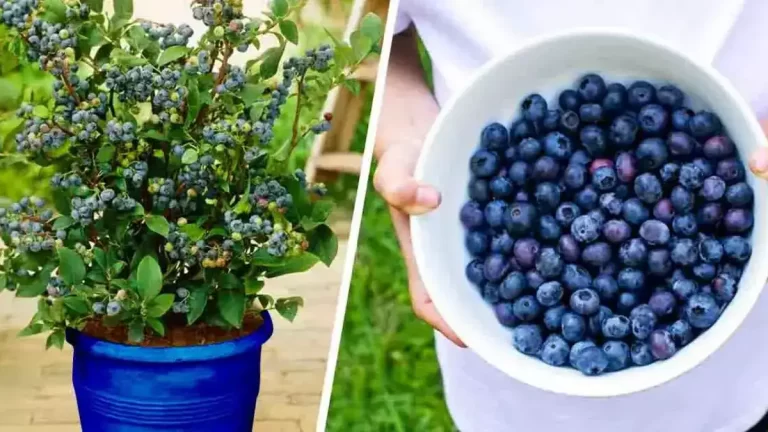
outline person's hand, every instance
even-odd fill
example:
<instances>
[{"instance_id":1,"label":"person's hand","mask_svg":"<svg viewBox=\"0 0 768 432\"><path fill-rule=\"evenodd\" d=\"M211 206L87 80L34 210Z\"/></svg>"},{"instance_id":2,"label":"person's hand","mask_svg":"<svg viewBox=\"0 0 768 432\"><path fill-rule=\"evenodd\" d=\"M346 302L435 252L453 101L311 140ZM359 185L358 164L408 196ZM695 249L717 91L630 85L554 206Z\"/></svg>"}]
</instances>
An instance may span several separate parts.
<instances>
[{"instance_id":1,"label":"person's hand","mask_svg":"<svg viewBox=\"0 0 768 432\"><path fill-rule=\"evenodd\" d=\"M761 148L752 155L749 164L751 170L757 175L767 180L768 180L768 148ZM768 137L768 120L763 120L761 123L763 130Z\"/></svg>"},{"instance_id":2,"label":"person's hand","mask_svg":"<svg viewBox=\"0 0 768 432\"><path fill-rule=\"evenodd\" d=\"M460 347L466 346L440 316L426 291L419 275L413 254L409 221L409 216L424 214L438 207L441 199L439 192L431 186L420 183L412 176L421 146L410 143L390 145L379 157L379 164L374 177L374 185L377 190L389 204L393 222L407 267L411 300L415 314Z\"/></svg>"}]
</instances>

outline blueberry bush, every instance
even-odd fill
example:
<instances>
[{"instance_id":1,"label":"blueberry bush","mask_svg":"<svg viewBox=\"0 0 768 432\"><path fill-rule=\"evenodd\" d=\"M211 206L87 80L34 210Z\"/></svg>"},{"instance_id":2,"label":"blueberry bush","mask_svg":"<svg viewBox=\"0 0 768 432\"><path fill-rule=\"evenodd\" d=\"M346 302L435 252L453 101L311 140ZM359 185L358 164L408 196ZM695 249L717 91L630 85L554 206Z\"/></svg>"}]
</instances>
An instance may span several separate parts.
<instances>
[{"instance_id":1,"label":"blueberry bush","mask_svg":"<svg viewBox=\"0 0 768 432\"><path fill-rule=\"evenodd\" d=\"M46 346L62 347L66 327L82 329L89 320L100 320L106 326L126 326L129 342L141 343L148 328L162 336L170 325L192 325L201 322L226 328L241 328L245 314L270 308L292 321L303 302L299 297L275 299L262 291L266 279L310 269L319 262L329 265L335 256L338 242L326 222L334 204L325 197L325 185L308 183L302 171L289 168L288 158L301 141L330 129L330 114L308 121L301 111L320 102L332 87L343 85L355 91L358 84L349 77L365 58L377 54L383 26L376 15L367 15L348 43L335 40L305 52L301 57L284 58L287 45L298 43L299 33L293 18L305 5L302 0L273 0L260 17L244 17L241 0L197 0L191 3L193 16L208 27L195 46L188 46L194 31L187 25L165 25L132 17L132 0L115 0L113 15L104 14L102 0L0 0L3 27L10 32L13 52L53 76L53 97L45 104L24 104L17 112L16 153L33 163L56 170L51 180L52 207L39 198L25 197L0 211L0 235L6 247L0 250L0 288L15 292L18 297L39 297L37 312L21 336L50 331ZM269 38L273 45L241 67L228 63L233 52L261 46ZM272 128L281 117L290 118L291 132L286 140L276 138Z\"/></svg>"}]
</instances>

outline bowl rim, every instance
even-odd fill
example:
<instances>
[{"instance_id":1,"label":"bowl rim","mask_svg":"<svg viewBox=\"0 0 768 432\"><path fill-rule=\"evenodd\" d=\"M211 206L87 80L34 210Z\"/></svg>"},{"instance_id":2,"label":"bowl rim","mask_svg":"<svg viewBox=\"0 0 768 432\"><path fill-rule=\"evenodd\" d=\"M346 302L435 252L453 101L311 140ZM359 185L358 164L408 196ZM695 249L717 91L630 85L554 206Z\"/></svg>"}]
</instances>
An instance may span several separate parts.
<instances>
[{"instance_id":1,"label":"bowl rim","mask_svg":"<svg viewBox=\"0 0 768 432\"><path fill-rule=\"evenodd\" d=\"M698 69L730 96L741 116L745 118L751 136L765 137L753 111L735 87L710 64L705 64L652 36L640 35L623 29L596 27L585 27L551 33L530 39L517 47L493 58L477 70L468 80L463 87L454 92L441 109L424 141L414 173L414 178L420 181L424 179L427 162L434 150L435 139L450 113L475 86L500 65L525 52L556 43L564 39L601 37L626 40L632 43L638 43L674 56ZM749 297L743 313L732 321L730 331L712 342L697 362L689 366L678 367L663 379L650 383L641 383L625 388L614 388L610 386L585 386L577 388L560 386L555 382L544 382L520 372L514 367L501 361L501 356L489 355L492 348L485 343L475 346L474 332L467 320L458 325L452 324L452 329L466 345L484 360L513 379L536 388L565 395L585 397L609 397L626 395L648 390L669 382L696 368L727 342L750 314L758 300L768 279L768 266L755 266L756 280L764 281L759 288L740 294ZM420 225L426 216L412 216L409 224L412 240L413 252L419 274L426 290L439 313L447 309L448 301L435 287L430 273L422 270L428 268L426 255L428 240ZM767 146L764 138L761 145Z\"/></svg>"}]
</instances>

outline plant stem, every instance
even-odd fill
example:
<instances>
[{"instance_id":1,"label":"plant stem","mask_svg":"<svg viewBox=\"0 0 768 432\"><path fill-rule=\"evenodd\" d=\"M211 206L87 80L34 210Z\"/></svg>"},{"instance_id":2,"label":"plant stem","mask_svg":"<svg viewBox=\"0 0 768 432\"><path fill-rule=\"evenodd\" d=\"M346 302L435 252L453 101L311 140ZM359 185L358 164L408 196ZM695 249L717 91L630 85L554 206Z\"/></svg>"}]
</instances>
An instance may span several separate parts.
<instances>
[{"instance_id":1,"label":"plant stem","mask_svg":"<svg viewBox=\"0 0 768 432\"><path fill-rule=\"evenodd\" d=\"M61 130L65 133L70 136L75 136L75 134L70 130L61 125L54 120L51 120L55 126Z\"/></svg>"},{"instance_id":2,"label":"plant stem","mask_svg":"<svg viewBox=\"0 0 768 432\"><path fill-rule=\"evenodd\" d=\"M69 80L70 70L68 65L66 65L64 70L62 74L62 79L69 93L73 98L78 106L80 103L80 99L71 84Z\"/></svg>"},{"instance_id":3,"label":"plant stem","mask_svg":"<svg viewBox=\"0 0 768 432\"><path fill-rule=\"evenodd\" d=\"M302 95L304 88L304 81L306 73L300 77L298 85L297 94L297 98L296 113L293 124L292 128L292 132L291 145L289 154L294 150L300 140L298 127L299 127L300 114L302 106Z\"/></svg>"}]
</instances>

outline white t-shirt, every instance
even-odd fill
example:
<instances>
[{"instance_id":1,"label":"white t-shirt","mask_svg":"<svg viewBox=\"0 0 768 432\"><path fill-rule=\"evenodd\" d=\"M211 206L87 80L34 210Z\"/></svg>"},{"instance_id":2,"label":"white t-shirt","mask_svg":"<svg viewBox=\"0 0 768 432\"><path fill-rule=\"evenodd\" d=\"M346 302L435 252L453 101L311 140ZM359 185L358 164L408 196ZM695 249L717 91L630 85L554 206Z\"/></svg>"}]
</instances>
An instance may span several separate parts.
<instances>
[{"instance_id":1,"label":"white t-shirt","mask_svg":"<svg viewBox=\"0 0 768 432\"><path fill-rule=\"evenodd\" d=\"M436 98L441 105L457 90L461 88L476 69L495 56L503 54L529 38L573 27L622 27L663 40L702 62L712 63L729 78L762 119L768 114L768 0L401 0L397 28L401 30L414 23L432 59ZM458 428L465 432L519 431L620 432L744 432L756 423L768 410L768 292L764 292L750 315L724 346L694 370L668 383L640 393L612 398L580 398L546 392L514 380L488 364L469 349L459 349L437 333L437 350L442 371L447 405Z\"/></svg>"}]
</instances>

